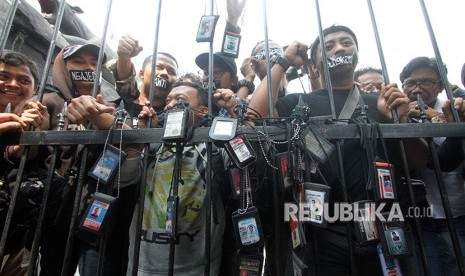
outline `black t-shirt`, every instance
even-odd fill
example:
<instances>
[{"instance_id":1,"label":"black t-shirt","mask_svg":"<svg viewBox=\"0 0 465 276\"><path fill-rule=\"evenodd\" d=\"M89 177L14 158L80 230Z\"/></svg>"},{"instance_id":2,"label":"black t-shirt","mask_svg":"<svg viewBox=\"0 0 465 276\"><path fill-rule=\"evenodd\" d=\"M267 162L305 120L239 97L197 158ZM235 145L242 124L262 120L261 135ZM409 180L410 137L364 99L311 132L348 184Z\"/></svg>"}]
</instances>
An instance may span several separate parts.
<instances>
[{"instance_id":1,"label":"black t-shirt","mask_svg":"<svg viewBox=\"0 0 465 276\"><path fill-rule=\"evenodd\" d=\"M367 199L366 184L363 160L362 157L362 148L358 139L346 139L341 142L341 149L346 183L349 195L350 202ZM280 117L287 117L291 115L294 108L297 105L300 95L310 108L310 116L316 116L331 115L331 111L328 93L326 89L320 89L307 94L290 94L278 99L276 107ZM329 160L323 165L320 164L320 168L326 180L331 188L329 202L342 202L344 199L339 178L338 164L335 150L333 153ZM361 93L364 103L368 106L367 115L378 122L386 122L386 120L382 115L378 113L377 104L378 94L369 94ZM336 116L340 113L349 94L350 90L333 90ZM312 176L312 182L324 183L320 176L316 174ZM352 117L356 117L360 112L356 109Z\"/></svg>"}]
</instances>

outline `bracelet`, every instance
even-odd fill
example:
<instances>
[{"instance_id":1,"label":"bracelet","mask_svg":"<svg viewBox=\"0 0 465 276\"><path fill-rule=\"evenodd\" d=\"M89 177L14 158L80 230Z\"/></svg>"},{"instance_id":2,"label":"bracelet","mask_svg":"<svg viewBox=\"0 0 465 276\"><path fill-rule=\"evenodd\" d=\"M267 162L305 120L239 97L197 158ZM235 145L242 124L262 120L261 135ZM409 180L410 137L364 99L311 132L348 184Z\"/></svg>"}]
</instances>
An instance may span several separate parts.
<instances>
[{"instance_id":1,"label":"bracelet","mask_svg":"<svg viewBox=\"0 0 465 276\"><path fill-rule=\"evenodd\" d=\"M116 82L121 84L128 83L132 82L135 78L136 77L136 73L133 69L131 76L123 80L117 80Z\"/></svg>"},{"instance_id":2,"label":"bracelet","mask_svg":"<svg viewBox=\"0 0 465 276\"><path fill-rule=\"evenodd\" d=\"M288 61L284 58L281 56L277 55L273 57L271 61L272 65L277 64L278 64L282 67L284 72L285 72L289 69L290 65Z\"/></svg>"},{"instance_id":3,"label":"bracelet","mask_svg":"<svg viewBox=\"0 0 465 276\"><path fill-rule=\"evenodd\" d=\"M249 81L245 79L243 79L238 82L237 89L238 90L242 87L246 87L248 89L248 93L251 94L254 92L255 88L255 87L254 83Z\"/></svg>"}]
</instances>

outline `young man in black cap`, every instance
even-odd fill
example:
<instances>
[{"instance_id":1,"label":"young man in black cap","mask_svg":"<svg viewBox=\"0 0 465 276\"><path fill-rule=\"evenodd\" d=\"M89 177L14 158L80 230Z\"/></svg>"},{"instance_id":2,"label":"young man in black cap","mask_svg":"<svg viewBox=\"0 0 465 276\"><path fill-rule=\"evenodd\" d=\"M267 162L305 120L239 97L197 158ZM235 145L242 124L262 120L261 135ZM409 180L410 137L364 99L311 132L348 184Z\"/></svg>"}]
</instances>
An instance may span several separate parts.
<instances>
[{"instance_id":1,"label":"young man in black cap","mask_svg":"<svg viewBox=\"0 0 465 276\"><path fill-rule=\"evenodd\" d=\"M65 130L81 130L86 128L89 116L96 113L110 116L115 109L106 105L105 99L100 95L93 99L92 94L95 80L99 77L95 75L98 62L99 47L92 44L74 45L63 48L56 57L53 65L52 72L54 91L48 91L44 94L43 102L47 107L51 115L50 131L58 128L59 113L64 111L64 103L68 101L67 116L69 124L65 125ZM74 192L71 188L71 196L62 202L58 208L62 209L61 216L51 225L47 225L43 233L40 250L41 254L40 265L41 275L60 275L63 263L73 205ZM55 172L62 176L70 176L74 170L79 170L78 154L81 152L76 145L71 147L59 147L58 152ZM65 273L73 274L77 264L79 244L76 239L71 259L70 270ZM89 166L95 161L101 151L101 147L91 147L88 162ZM50 167L51 153L51 148L42 152L45 162L45 168ZM89 185L93 180L85 174L84 185L88 188L96 183ZM101 62L106 63L107 58L105 54Z\"/></svg>"},{"instance_id":2,"label":"young man in black cap","mask_svg":"<svg viewBox=\"0 0 465 276\"><path fill-rule=\"evenodd\" d=\"M237 71L237 67L234 59L230 57L224 55L220 52L216 52L213 57L213 81L215 85L214 89L220 89L218 88L234 90L238 82ZM209 65L209 53L204 53L197 56L195 60L196 64L202 71L203 82L208 82L209 72L208 63Z\"/></svg>"}]
</instances>

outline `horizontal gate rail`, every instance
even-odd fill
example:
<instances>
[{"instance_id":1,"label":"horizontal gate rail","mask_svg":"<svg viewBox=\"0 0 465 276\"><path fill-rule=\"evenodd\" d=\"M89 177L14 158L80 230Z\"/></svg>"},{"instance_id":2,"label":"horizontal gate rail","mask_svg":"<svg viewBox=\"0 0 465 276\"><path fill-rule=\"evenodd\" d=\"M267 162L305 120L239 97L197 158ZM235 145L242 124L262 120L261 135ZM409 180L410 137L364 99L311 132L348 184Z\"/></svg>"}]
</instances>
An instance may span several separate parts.
<instances>
[{"instance_id":1,"label":"horizontal gate rail","mask_svg":"<svg viewBox=\"0 0 465 276\"><path fill-rule=\"evenodd\" d=\"M64 145L87 144L104 144L108 134L107 130L84 130L82 131L44 131L36 132L28 131L21 133L4 133L0 135L0 145ZM405 124L382 124L381 127L385 138L404 138L427 137L465 137L465 123L429 124L424 124L409 123ZM335 125L331 124L313 127L313 129L323 137L330 139L346 139L359 138L358 130L356 125ZM152 143L163 142L161 140L163 129L158 128L146 129L123 130L122 137L124 143ZM209 127L195 129L191 142L200 142L211 141L208 135ZM272 139L281 140L285 140L285 129L270 126L265 129L267 133ZM255 131L249 127L242 128L248 139L257 141L257 137L256 130L264 130L262 127L256 127ZM113 136L111 143L119 143L120 135L120 130L117 130Z\"/></svg>"}]
</instances>

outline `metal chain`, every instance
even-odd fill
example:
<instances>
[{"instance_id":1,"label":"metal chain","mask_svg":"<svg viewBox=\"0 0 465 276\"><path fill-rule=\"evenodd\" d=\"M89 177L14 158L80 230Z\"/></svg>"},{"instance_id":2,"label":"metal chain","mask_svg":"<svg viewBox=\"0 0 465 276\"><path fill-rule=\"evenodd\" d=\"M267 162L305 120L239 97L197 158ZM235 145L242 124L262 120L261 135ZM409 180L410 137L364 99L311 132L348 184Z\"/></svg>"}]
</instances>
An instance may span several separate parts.
<instances>
[{"instance_id":1,"label":"metal chain","mask_svg":"<svg viewBox=\"0 0 465 276\"><path fill-rule=\"evenodd\" d=\"M301 183L303 182L302 169L302 157L301 150L299 149L297 149L297 160L298 158L297 167L297 177L299 182Z\"/></svg>"},{"instance_id":2,"label":"metal chain","mask_svg":"<svg viewBox=\"0 0 465 276\"><path fill-rule=\"evenodd\" d=\"M260 147L262 153L266 161L267 165L275 170L278 170L278 168L272 165L272 164L268 158L267 157L261 141L260 136L261 135L257 135L258 140Z\"/></svg>"},{"instance_id":3,"label":"metal chain","mask_svg":"<svg viewBox=\"0 0 465 276\"><path fill-rule=\"evenodd\" d=\"M273 140L267 135L263 132L259 130L257 132L262 135L270 141L271 143L276 144L286 144L289 142L287 141L277 141ZM295 127L293 137L290 138L290 142L291 141L299 139L300 130L300 126L298 123Z\"/></svg>"},{"instance_id":4,"label":"metal chain","mask_svg":"<svg viewBox=\"0 0 465 276\"><path fill-rule=\"evenodd\" d=\"M242 171L242 183L243 187L242 196L242 205L240 209L239 208L238 213L242 215L242 214L246 213L247 210L249 206L253 206L253 202L251 190L250 185L250 181L248 167L245 167Z\"/></svg>"}]
</instances>

